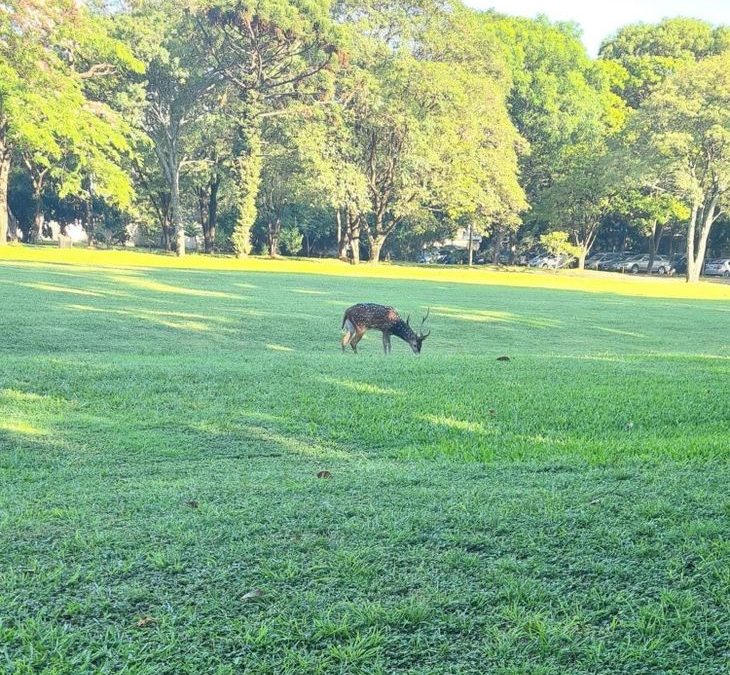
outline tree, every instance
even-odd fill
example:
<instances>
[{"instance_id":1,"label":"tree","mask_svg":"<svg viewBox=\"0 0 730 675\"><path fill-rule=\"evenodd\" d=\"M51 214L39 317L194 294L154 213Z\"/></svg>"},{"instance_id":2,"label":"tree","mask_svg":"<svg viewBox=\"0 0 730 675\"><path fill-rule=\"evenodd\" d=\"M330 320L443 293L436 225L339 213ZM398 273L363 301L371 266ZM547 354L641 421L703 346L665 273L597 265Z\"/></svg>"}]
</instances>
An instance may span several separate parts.
<instances>
[{"instance_id":1,"label":"tree","mask_svg":"<svg viewBox=\"0 0 730 675\"><path fill-rule=\"evenodd\" d=\"M57 0L45 3L15 0L0 6L0 246L6 242L8 218L8 181L13 153L21 157L31 173L37 210L32 236L37 236L40 223L40 194L47 175L52 174L62 195L82 193L84 180L94 175L97 194L120 204L129 204L132 193L131 184L122 167L122 158L129 148L123 121L95 92L94 81L123 69L140 71L142 67L125 46L108 35L106 23L72 0Z\"/></svg>"},{"instance_id":2,"label":"tree","mask_svg":"<svg viewBox=\"0 0 730 675\"><path fill-rule=\"evenodd\" d=\"M191 130L189 141L189 160L184 168L185 184L193 194L194 210L197 215L203 235L205 252L210 253L215 250L221 197L225 200L228 193L233 191L232 177L235 158L234 149L237 138L234 115L228 104L230 92L225 87L221 94L200 118Z\"/></svg>"},{"instance_id":3,"label":"tree","mask_svg":"<svg viewBox=\"0 0 730 675\"><path fill-rule=\"evenodd\" d=\"M625 105L613 90L625 74L619 64L592 61L586 52L576 26L564 23L550 23L543 17L535 20L507 17L490 12L481 15L482 29L495 35L501 45L501 52L509 67L510 83L508 102L511 117L519 132L529 145L529 151L519 154L520 178L531 207L524 217L526 227L535 236L546 227L569 231L574 241L588 251L596 235L607 206L602 188L594 190L590 181L584 179L586 170L601 185L605 180L599 159L607 152L607 141L623 127L626 117ZM515 230L517 222L511 227L496 226L493 233L494 257L497 261L505 231Z\"/></svg>"},{"instance_id":4,"label":"tree","mask_svg":"<svg viewBox=\"0 0 730 675\"><path fill-rule=\"evenodd\" d=\"M553 231L540 236L540 243L551 255L557 258L564 258L569 261L573 259L578 258L582 255L583 250L580 246L570 243L568 233L563 231Z\"/></svg>"},{"instance_id":5,"label":"tree","mask_svg":"<svg viewBox=\"0 0 730 675\"><path fill-rule=\"evenodd\" d=\"M648 239L650 256L648 272L652 270L655 257L659 249L666 228L680 221L685 221L690 217L689 209L674 195L666 191L659 186L650 184L640 188L632 187L616 197L613 201L615 211L623 216L628 217L633 225L638 226L643 235ZM632 181L638 183L640 179Z\"/></svg>"},{"instance_id":6,"label":"tree","mask_svg":"<svg viewBox=\"0 0 730 675\"><path fill-rule=\"evenodd\" d=\"M205 56L196 21L184 4L169 0L139 0L131 11L118 17L118 33L128 42L133 45L137 55L146 65L146 76L140 83L144 90L144 102L135 120L139 130L150 143L159 167L162 181L167 189L161 200L150 194L158 212L162 214L162 203L169 202L169 215L174 236L174 247L178 256L185 255L185 236L180 189L181 171L192 159L190 137L214 104L216 91L223 81L222 73ZM150 186L160 182L150 177L149 173L143 184ZM163 237L168 244L172 243L165 233L163 227Z\"/></svg>"},{"instance_id":7,"label":"tree","mask_svg":"<svg viewBox=\"0 0 730 675\"><path fill-rule=\"evenodd\" d=\"M670 190L687 205L689 212L687 228L687 281L698 281L703 266L708 238L714 225L727 209L730 186L730 51L677 69L642 105L632 121L630 131L634 152L658 181L665 181Z\"/></svg>"},{"instance_id":8,"label":"tree","mask_svg":"<svg viewBox=\"0 0 730 675\"><path fill-rule=\"evenodd\" d=\"M352 23L353 33L346 77L337 94L347 132L338 132L336 165L348 170L343 215L352 243L362 229L368 238L371 262L378 262L385 243L398 228L412 222L426 222L425 211L455 222L467 217L486 226L491 220L507 219L526 207L524 194L517 180L517 155L524 147L508 116L505 101L507 88L502 78L504 68L481 51L485 43L470 39L474 14L455 4L404 1L392 3L340 3L340 17ZM456 25L464 27L463 38L469 49L454 48L444 36ZM365 200L356 188L365 184Z\"/></svg>"},{"instance_id":9,"label":"tree","mask_svg":"<svg viewBox=\"0 0 730 675\"><path fill-rule=\"evenodd\" d=\"M539 201L541 192L573 169L574 160L592 152L594 147L609 134L616 133L625 123L625 105L611 89L622 76L620 67L592 61L587 54L576 25L563 23L551 23L542 17L535 20L502 16L487 12L482 19L488 29L495 32L502 45L502 51L509 66L511 81L508 102L510 114L519 132L529 144L530 152L520 155L520 171L529 202L534 205Z\"/></svg>"},{"instance_id":10,"label":"tree","mask_svg":"<svg viewBox=\"0 0 730 675\"><path fill-rule=\"evenodd\" d=\"M264 0L251 7L224 0L204 1L194 17L205 45L205 54L235 91L239 99L237 108L239 137L236 167L239 190L238 196L239 216L232 238L236 255L246 255L250 249L250 234L256 220L256 203L261 182L262 158L261 120L276 113L293 101L314 101L324 96L330 87L333 56L337 53L336 36L329 18L330 0Z\"/></svg>"},{"instance_id":11,"label":"tree","mask_svg":"<svg viewBox=\"0 0 730 675\"><path fill-rule=\"evenodd\" d=\"M625 26L601 45L600 60L619 64L626 71L626 76L616 84L615 90L630 107L637 108L677 69L709 56L717 55L730 48L730 28L726 26L715 27L701 20L686 18L672 18L654 25L636 24Z\"/></svg>"},{"instance_id":12,"label":"tree","mask_svg":"<svg viewBox=\"0 0 730 675\"><path fill-rule=\"evenodd\" d=\"M612 203L622 186L622 176L616 172L618 166L614 157L605 146L596 148L594 154L585 153L573 159L572 167L551 186L543 191L541 198L534 211L534 217L546 223L550 229L568 232L574 245L581 251L577 256L579 270L584 268L585 260L597 237L603 218L612 211Z\"/></svg>"}]
</instances>

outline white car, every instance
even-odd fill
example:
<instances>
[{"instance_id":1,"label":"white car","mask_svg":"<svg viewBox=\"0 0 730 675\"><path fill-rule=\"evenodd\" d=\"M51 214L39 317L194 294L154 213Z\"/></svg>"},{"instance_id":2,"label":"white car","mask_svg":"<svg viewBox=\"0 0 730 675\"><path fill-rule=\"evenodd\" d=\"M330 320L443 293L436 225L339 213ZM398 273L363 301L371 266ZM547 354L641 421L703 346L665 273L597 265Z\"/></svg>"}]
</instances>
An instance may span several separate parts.
<instances>
[{"instance_id":1,"label":"white car","mask_svg":"<svg viewBox=\"0 0 730 675\"><path fill-rule=\"evenodd\" d=\"M707 276L722 276L726 278L730 278L730 258L725 258L721 259L716 259L708 261L705 266L704 274Z\"/></svg>"},{"instance_id":2,"label":"white car","mask_svg":"<svg viewBox=\"0 0 730 675\"><path fill-rule=\"evenodd\" d=\"M549 254L544 254L533 257L528 263L528 267L535 267L545 269L560 269L570 264L571 260L568 256L561 255L557 256Z\"/></svg>"},{"instance_id":3,"label":"white car","mask_svg":"<svg viewBox=\"0 0 730 675\"><path fill-rule=\"evenodd\" d=\"M649 254L639 254L621 261L619 269L622 271L634 274L641 272L648 272L649 268L649 264L651 257ZM655 255L651 272L661 275L673 273L673 268L670 261L666 256L660 255Z\"/></svg>"}]
</instances>

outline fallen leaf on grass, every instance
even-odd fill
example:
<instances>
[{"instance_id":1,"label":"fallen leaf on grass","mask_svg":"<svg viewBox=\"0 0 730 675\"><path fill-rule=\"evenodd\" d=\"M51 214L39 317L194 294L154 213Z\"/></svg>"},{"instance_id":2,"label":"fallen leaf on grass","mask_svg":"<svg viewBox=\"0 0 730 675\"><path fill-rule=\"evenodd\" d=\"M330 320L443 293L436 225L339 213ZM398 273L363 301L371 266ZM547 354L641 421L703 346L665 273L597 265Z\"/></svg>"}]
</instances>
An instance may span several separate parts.
<instances>
[{"instance_id":1,"label":"fallen leaf on grass","mask_svg":"<svg viewBox=\"0 0 730 675\"><path fill-rule=\"evenodd\" d=\"M491 416L495 416L496 414L496 410L492 408L491 407L488 411L489 415Z\"/></svg>"},{"instance_id":2,"label":"fallen leaf on grass","mask_svg":"<svg viewBox=\"0 0 730 675\"><path fill-rule=\"evenodd\" d=\"M142 628L150 626L156 623L156 619L150 616L146 616L139 619L136 623L137 628Z\"/></svg>"},{"instance_id":3,"label":"fallen leaf on grass","mask_svg":"<svg viewBox=\"0 0 730 675\"><path fill-rule=\"evenodd\" d=\"M199 502L196 500L188 500L190 501L186 501L186 505L191 508L196 509L199 507Z\"/></svg>"},{"instance_id":4,"label":"fallen leaf on grass","mask_svg":"<svg viewBox=\"0 0 730 675\"><path fill-rule=\"evenodd\" d=\"M500 356L495 360L500 361L509 361L511 360L509 356L503 355L504 356Z\"/></svg>"},{"instance_id":5,"label":"fallen leaf on grass","mask_svg":"<svg viewBox=\"0 0 730 675\"><path fill-rule=\"evenodd\" d=\"M317 473L317 477L319 478L328 479L332 478L332 476L331 472L325 470Z\"/></svg>"},{"instance_id":6,"label":"fallen leaf on grass","mask_svg":"<svg viewBox=\"0 0 730 675\"><path fill-rule=\"evenodd\" d=\"M259 589L255 589L251 591L242 596L242 601L251 601L260 598L264 595L263 591Z\"/></svg>"}]
</instances>

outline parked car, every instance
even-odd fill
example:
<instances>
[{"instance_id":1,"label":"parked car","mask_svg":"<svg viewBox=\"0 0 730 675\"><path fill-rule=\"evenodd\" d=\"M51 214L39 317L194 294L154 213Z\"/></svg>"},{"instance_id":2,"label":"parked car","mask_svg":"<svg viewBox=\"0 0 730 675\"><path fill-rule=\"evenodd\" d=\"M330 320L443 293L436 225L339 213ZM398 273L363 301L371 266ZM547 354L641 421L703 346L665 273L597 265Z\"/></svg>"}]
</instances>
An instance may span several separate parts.
<instances>
[{"instance_id":1,"label":"parked car","mask_svg":"<svg viewBox=\"0 0 730 675\"><path fill-rule=\"evenodd\" d=\"M585 269L597 269L598 262L602 259L605 254L603 253L595 253L587 257L585 261Z\"/></svg>"},{"instance_id":2,"label":"parked car","mask_svg":"<svg viewBox=\"0 0 730 675\"><path fill-rule=\"evenodd\" d=\"M572 257L561 255L557 256L549 254L543 254L534 257L528 262L528 266L546 269L560 269L569 266L572 261Z\"/></svg>"},{"instance_id":3,"label":"parked car","mask_svg":"<svg viewBox=\"0 0 730 675\"><path fill-rule=\"evenodd\" d=\"M454 247L448 247L443 249L439 252L438 261L439 264L468 264L468 250Z\"/></svg>"},{"instance_id":4,"label":"parked car","mask_svg":"<svg viewBox=\"0 0 730 675\"><path fill-rule=\"evenodd\" d=\"M726 278L730 278L730 258L722 258L708 261L705 266L704 274L707 276L722 276Z\"/></svg>"},{"instance_id":5,"label":"parked car","mask_svg":"<svg viewBox=\"0 0 730 675\"><path fill-rule=\"evenodd\" d=\"M641 272L649 272L649 264L652 257L648 254L638 254L622 261L620 267L621 271L628 272L634 274ZM661 255L656 255L654 258L651 272L656 273L661 275L673 273L674 270L668 257Z\"/></svg>"},{"instance_id":6,"label":"parked car","mask_svg":"<svg viewBox=\"0 0 730 675\"><path fill-rule=\"evenodd\" d=\"M684 255L675 257L672 261L672 265L676 274L685 274L687 271L687 259L686 255Z\"/></svg>"},{"instance_id":7,"label":"parked car","mask_svg":"<svg viewBox=\"0 0 730 675\"><path fill-rule=\"evenodd\" d=\"M419 257L419 263L424 264L433 264L438 262L439 254L438 250L432 249L424 249L421 253Z\"/></svg>"},{"instance_id":8,"label":"parked car","mask_svg":"<svg viewBox=\"0 0 730 675\"><path fill-rule=\"evenodd\" d=\"M607 270L612 263L619 261L625 257L626 253L615 252L603 253L594 264L589 268L603 271ZM585 267L589 267L587 263Z\"/></svg>"},{"instance_id":9,"label":"parked car","mask_svg":"<svg viewBox=\"0 0 730 675\"><path fill-rule=\"evenodd\" d=\"M633 252L626 252L601 262L599 269L609 271L622 271L622 268L625 261L638 255Z\"/></svg>"}]
</instances>

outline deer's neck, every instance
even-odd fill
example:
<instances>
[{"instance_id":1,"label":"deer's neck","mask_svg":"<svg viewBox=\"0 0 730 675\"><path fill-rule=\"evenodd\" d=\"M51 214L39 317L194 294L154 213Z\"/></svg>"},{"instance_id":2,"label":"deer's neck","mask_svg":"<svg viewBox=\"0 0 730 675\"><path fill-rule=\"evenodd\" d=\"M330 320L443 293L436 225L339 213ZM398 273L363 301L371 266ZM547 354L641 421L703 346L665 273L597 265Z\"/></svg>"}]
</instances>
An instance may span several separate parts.
<instances>
[{"instance_id":1,"label":"deer's neck","mask_svg":"<svg viewBox=\"0 0 730 675\"><path fill-rule=\"evenodd\" d=\"M416 335L412 329L407 325L405 321L401 320L394 324L392 328L391 333L407 342L409 342L415 339Z\"/></svg>"}]
</instances>

